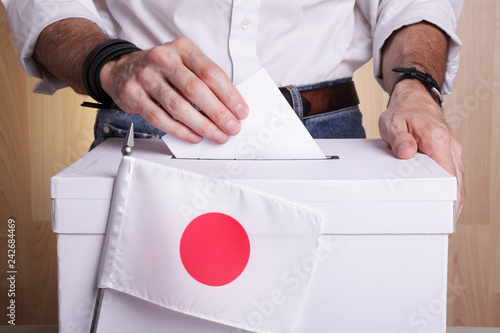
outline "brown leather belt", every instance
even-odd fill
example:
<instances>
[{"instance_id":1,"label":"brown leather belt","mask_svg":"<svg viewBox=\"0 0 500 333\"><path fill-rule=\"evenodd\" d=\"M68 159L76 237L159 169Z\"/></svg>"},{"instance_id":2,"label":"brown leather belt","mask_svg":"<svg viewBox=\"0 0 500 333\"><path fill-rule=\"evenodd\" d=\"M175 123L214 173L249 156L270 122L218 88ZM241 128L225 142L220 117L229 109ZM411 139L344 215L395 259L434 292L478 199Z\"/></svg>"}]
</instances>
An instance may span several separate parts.
<instances>
[{"instance_id":1,"label":"brown leather belt","mask_svg":"<svg viewBox=\"0 0 500 333\"><path fill-rule=\"evenodd\" d=\"M303 117L306 117L316 115L355 106L359 104L359 100L357 94L353 80L322 87L308 90L300 91L303 107ZM289 90L285 87L281 87L280 90L289 103L293 107L292 95Z\"/></svg>"}]
</instances>

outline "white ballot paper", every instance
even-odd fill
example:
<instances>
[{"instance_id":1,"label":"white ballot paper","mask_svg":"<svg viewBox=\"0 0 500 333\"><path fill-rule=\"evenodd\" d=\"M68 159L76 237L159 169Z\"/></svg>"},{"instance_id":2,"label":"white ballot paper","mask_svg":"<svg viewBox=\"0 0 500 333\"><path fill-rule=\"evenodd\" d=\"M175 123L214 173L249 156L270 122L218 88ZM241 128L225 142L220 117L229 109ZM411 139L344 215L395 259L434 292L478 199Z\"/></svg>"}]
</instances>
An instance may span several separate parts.
<instances>
[{"instance_id":1,"label":"white ballot paper","mask_svg":"<svg viewBox=\"0 0 500 333\"><path fill-rule=\"evenodd\" d=\"M325 159L325 156L265 70L261 69L236 87L249 106L249 116L241 121L241 132L235 136L231 136L228 142L222 145L218 145L205 138L198 144L193 144L185 142L167 134L162 138L176 158L205 159Z\"/></svg>"}]
</instances>

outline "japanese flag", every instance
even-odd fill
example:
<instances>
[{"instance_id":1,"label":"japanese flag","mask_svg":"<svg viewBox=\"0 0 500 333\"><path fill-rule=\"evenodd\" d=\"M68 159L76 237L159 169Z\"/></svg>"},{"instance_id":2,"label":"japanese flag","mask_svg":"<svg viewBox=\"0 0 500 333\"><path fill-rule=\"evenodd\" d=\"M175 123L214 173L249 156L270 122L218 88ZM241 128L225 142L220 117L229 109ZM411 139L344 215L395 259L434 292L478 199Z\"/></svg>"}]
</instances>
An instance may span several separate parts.
<instances>
[{"instance_id":1,"label":"japanese flag","mask_svg":"<svg viewBox=\"0 0 500 333\"><path fill-rule=\"evenodd\" d=\"M116 179L98 283L100 288L112 288L169 309L219 323L255 332L291 332L300 315L319 246L321 216L307 209L279 199L223 181L159 164L131 157L123 157ZM301 266L300 283L290 277L290 272Z\"/></svg>"}]
</instances>

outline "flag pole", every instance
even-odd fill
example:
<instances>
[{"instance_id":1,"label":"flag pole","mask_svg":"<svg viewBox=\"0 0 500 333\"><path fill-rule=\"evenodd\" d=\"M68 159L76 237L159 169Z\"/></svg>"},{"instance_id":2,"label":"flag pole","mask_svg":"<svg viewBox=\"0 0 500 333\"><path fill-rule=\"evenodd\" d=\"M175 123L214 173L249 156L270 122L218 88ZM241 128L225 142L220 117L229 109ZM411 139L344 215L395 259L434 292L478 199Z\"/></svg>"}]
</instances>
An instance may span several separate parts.
<instances>
[{"instance_id":1,"label":"flag pole","mask_svg":"<svg viewBox=\"0 0 500 333\"><path fill-rule=\"evenodd\" d=\"M102 305L102 302L104 294L104 288L98 288L97 292L96 301L93 313L93 316L90 329L90 333L96 333L97 331L98 324Z\"/></svg>"},{"instance_id":2,"label":"flag pole","mask_svg":"<svg viewBox=\"0 0 500 333\"><path fill-rule=\"evenodd\" d=\"M98 324L102 306L102 304L105 288L98 288L97 293L93 314L90 330L90 333L97 333ZM122 156L130 156L132 153L132 149L134 146L134 126L131 122L129 130L125 138L122 149Z\"/></svg>"}]
</instances>

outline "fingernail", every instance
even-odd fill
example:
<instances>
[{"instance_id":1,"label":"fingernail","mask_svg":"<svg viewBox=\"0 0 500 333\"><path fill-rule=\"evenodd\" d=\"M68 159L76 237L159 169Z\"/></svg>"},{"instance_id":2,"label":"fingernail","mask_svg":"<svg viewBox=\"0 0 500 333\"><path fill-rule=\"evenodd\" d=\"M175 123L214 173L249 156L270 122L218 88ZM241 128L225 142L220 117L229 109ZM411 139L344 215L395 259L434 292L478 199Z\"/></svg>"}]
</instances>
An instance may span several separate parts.
<instances>
[{"instance_id":1,"label":"fingernail","mask_svg":"<svg viewBox=\"0 0 500 333\"><path fill-rule=\"evenodd\" d=\"M228 141L229 137L227 134L219 130L214 134L214 139L217 143L222 144Z\"/></svg>"},{"instance_id":2,"label":"fingernail","mask_svg":"<svg viewBox=\"0 0 500 333\"><path fill-rule=\"evenodd\" d=\"M239 119L243 119L247 117L249 112L248 107L247 107L243 104L239 103L234 109L234 113L237 117Z\"/></svg>"},{"instance_id":3,"label":"fingernail","mask_svg":"<svg viewBox=\"0 0 500 333\"><path fill-rule=\"evenodd\" d=\"M189 133L187 139L190 143L196 143L194 144L201 142L202 138L201 136L200 138L200 136L193 133Z\"/></svg>"},{"instance_id":4,"label":"fingernail","mask_svg":"<svg viewBox=\"0 0 500 333\"><path fill-rule=\"evenodd\" d=\"M226 125L225 127L226 131L229 135L234 135L238 133L239 133L241 127L240 123L234 120L230 120Z\"/></svg>"},{"instance_id":5,"label":"fingernail","mask_svg":"<svg viewBox=\"0 0 500 333\"><path fill-rule=\"evenodd\" d=\"M399 147L397 149L397 156L400 157L410 148L411 148L411 144L407 142L400 144Z\"/></svg>"}]
</instances>

